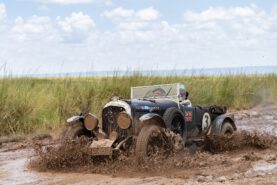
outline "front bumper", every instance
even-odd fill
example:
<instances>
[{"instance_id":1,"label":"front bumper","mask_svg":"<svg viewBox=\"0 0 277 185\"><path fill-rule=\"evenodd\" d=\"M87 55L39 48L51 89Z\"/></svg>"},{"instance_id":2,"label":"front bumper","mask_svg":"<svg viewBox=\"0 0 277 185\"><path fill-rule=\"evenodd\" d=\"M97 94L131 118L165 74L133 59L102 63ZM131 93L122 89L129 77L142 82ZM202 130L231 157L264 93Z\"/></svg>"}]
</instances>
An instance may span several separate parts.
<instances>
[{"instance_id":1,"label":"front bumper","mask_svg":"<svg viewBox=\"0 0 277 185\"><path fill-rule=\"evenodd\" d=\"M111 156L113 154L113 150L112 146L114 142L114 140L106 139L99 139L101 140L96 140L92 142L92 143L89 147L89 153L94 156Z\"/></svg>"}]
</instances>

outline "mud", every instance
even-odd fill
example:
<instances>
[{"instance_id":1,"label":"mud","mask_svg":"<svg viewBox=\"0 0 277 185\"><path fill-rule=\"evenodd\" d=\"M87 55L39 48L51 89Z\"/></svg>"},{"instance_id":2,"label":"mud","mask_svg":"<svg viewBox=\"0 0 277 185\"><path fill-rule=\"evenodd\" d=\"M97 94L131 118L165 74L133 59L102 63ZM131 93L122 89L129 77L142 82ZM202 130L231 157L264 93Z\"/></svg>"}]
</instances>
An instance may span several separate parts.
<instances>
[{"instance_id":1,"label":"mud","mask_svg":"<svg viewBox=\"0 0 277 185\"><path fill-rule=\"evenodd\" d=\"M31 167L41 171L52 170L56 170L86 172L106 174L111 174L119 176L131 171L136 172L153 172L158 171L166 176L173 175L167 172L176 169L189 169L203 167L203 160L209 166L215 163L212 159L213 155L210 154L221 153L226 153L227 151L240 150L262 150L274 147L277 142L277 137L264 134L245 132L238 132L231 137L215 136L217 135L206 137L203 146L194 149L199 151L192 155L190 154L188 149L177 153L172 153L166 156L154 156L146 161L138 161L135 156L133 150L129 153L121 153L112 157L101 156L91 157L89 147L92 141L86 138L82 138L72 141L71 140L65 141L59 146L49 146L45 147L38 143L34 147L36 157L31 161L30 166ZM252 154L244 156L246 160L259 159ZM205 160L210 157L210 161Z\"/></svg>"},{"instance_id":2,"label":"mud","mask_svg":"<svg viewBox=\"0 0 277 185\"><path fill-rule=\"evenodd\" d=\"M93 158L87 154L86 146L92 141L82 139L75 141L68 141L62 144L47 140L36 142L36 145L31 147L31 143L8 143L1 146L0 151L0 184L222 184L277 184L277 150L276 133L277 125L275 122L277 119L276 105L269 107L258 107L252 110L237 112L236 116L239 132L233 137L224 137L212 136L206 138L203 147L192 146L188 148L183 152L164 157L155 157L146 163L136 161L132 153L119 154L116 159L110 158Z\"/></svg>"},{"instance_id":3,"label":"mud","mask_svg":"<svg viewBox=\"0 0 277 185\"><path fill-rule=\"evenodd\" d=\"M227 151L238 150L253 148L254 149L266 149L272 147L277 144L277 137L266 133L252 132L245 131L241 131L236 133L230 137L227 137L216 135L207 136L205 139L203 149L212 153L225 152Z\"/></svg>"}]
</instances>

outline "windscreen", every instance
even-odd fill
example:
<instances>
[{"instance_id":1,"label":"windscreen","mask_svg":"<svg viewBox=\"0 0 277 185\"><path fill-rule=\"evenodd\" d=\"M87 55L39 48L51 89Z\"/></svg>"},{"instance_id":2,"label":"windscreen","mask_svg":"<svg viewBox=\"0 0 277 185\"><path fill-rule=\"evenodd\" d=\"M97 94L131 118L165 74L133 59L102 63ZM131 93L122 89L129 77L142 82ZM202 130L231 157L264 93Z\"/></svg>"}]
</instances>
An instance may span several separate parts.
<instances>
[{"instance_id":1,"label":"windscreen","mask_svg":"<svg viewBox=\"0 0 277 185\"><path fill-rule=\"evenodd\" d=\"M131 90L131 97L132 99L147 98L154 98L173 97L178 97L178 90L179 84L165 84L163 85L144 86L140 87L132 87Z\"/></svg>"}]
</instances>

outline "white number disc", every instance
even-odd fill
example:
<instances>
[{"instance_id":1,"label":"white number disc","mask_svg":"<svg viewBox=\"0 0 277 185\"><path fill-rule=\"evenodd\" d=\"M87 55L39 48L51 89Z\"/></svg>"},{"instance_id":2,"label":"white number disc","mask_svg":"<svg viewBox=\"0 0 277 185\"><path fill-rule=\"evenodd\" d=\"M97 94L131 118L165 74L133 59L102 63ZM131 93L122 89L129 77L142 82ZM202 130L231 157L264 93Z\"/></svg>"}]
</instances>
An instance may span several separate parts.
<instances>
[{"instance_id":1,"label":"white number disc","mask_svg":"<svg viewBox=\"0 0 277 185\"><path fill-rule=\"evenodd\" d=\"M211 118L208 112L207 112L205 113L204 114L202 120L202 131L207 131L207 130L211 124Z\"/></svg>"}]
</instances>

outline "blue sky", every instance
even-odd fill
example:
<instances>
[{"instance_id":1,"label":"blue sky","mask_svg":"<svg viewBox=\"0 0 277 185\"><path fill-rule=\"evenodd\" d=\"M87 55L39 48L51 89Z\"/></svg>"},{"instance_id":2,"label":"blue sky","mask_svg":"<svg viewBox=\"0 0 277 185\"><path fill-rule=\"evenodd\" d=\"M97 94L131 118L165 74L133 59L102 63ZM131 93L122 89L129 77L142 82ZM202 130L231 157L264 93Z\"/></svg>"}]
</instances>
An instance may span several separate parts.
<instances>
[{"instance_id":1,"label":"blue sky","mask_svg":"<svg viewBox=\"0 0 277 185\"><path fill-rule=\"evenodd\" d=\"M34 74L76 72L86 72L94 70L127 70L183 69L200 68L228 67L249 66L277 65L277 1L225 0L218 1L204 0L187 1L145 0L136 1L126 0L17 0L13 1L0 0L0 73L10 72L14 74Z\"/></svg>"}]
</instances>

